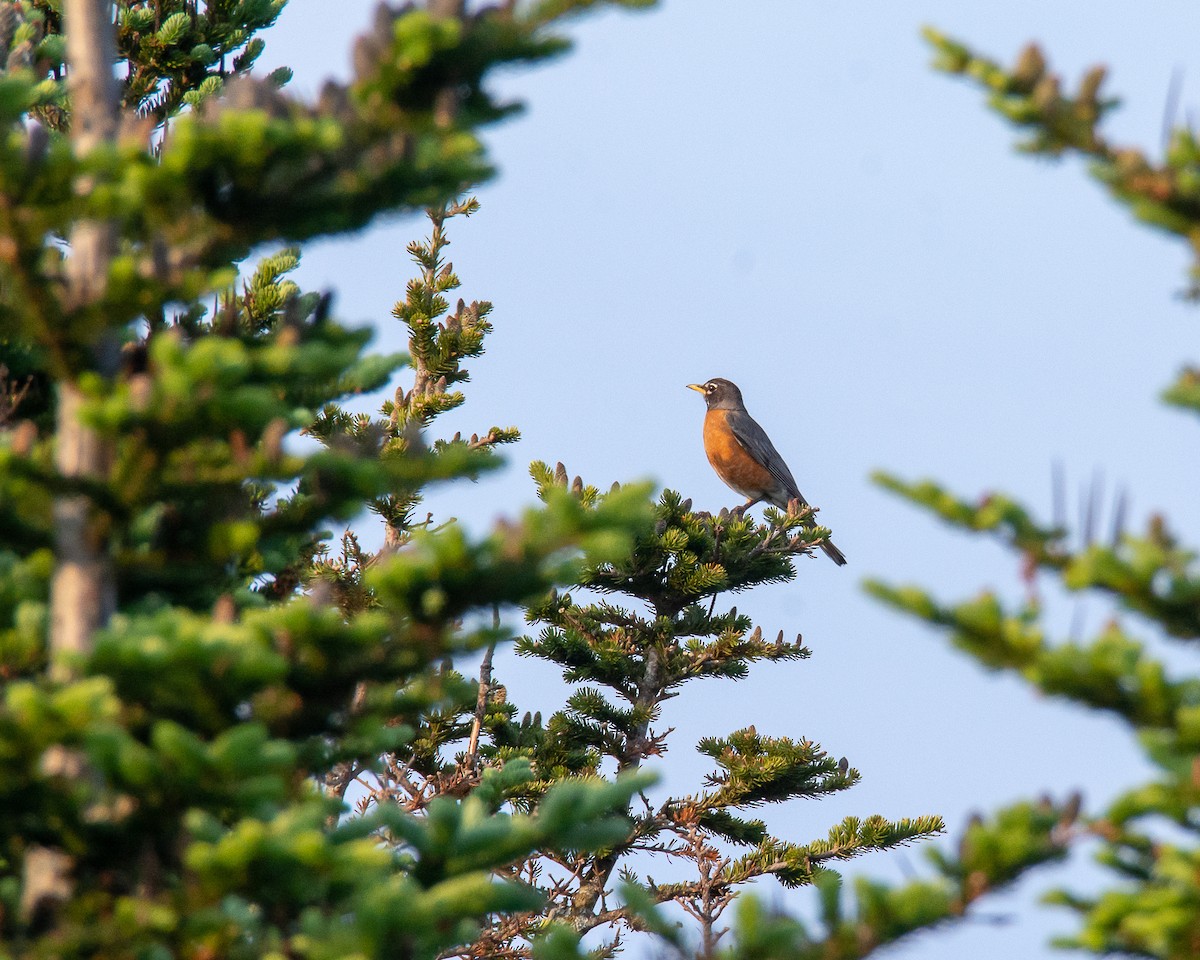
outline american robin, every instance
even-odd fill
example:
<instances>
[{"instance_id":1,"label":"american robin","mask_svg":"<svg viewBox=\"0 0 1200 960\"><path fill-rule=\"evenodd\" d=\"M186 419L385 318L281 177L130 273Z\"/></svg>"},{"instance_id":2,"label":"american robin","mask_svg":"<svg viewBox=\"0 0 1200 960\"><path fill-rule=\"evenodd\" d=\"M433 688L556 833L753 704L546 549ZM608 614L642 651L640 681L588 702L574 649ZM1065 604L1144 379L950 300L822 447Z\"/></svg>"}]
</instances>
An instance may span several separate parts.
<instances>
[{"instance_id":1,"label":"american robin","mask_svg":"<svg viewBox=\"0 0 1200 960\"><path fill-rule=\"evenodd\" d=\"M743 509L764 499L778 508L787 509L789 501L796 500L803 506L808 504L799 491L791 472L763 429L746 411L739 388L727 379L713 378L702 384L689 384L688 388L704 394L707 406L703 432L703 441L707 457L720 479L728 486L748 499ZM846 558L832 542L825 540L819 548L838 565L846 564Z\"/></svg>"}]
</instances>

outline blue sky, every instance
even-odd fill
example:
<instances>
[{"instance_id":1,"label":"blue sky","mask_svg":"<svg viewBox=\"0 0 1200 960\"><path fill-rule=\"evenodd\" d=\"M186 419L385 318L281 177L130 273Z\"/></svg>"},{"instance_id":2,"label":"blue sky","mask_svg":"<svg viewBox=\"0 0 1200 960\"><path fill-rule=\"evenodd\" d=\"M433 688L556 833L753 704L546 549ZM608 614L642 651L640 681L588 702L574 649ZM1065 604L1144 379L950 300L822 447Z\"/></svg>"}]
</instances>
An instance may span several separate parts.
<instances>
[{"instance_id":1,"label":"blue sky","mask_svg":"<svg viewBox=\"0 0 1200 960\"><path fill-rule=\"evenodd\" d=\"M864 576L923 584L945 599L966 598L985 586L1016 597L1018 562L998 548L945 529L870 484L872 469L937 478L968 496L1003 489L1049 515L1051 462L1062 461L1073 493L1097 471L1131 493L1133 526L1162 510L1183 533L1198 528L1193 424L1155 399L1194 349L1195 311L1179 299L1189 258L1182 244L1134 224L1073 161L1055 164L1014 155L1014 133L984 108L978 91L932 71L918 30L928 23L1007 62L1033 37L1070 82L1097 60L1112 66L1109 88L1126 101L1107 129L1115 139L1158 150L1171 72L1183 71L1183 109L1197 101L1196 8L1181 2L916 2L872 5L671 0L652 12L583 18L572 30L578 49L552 66L507 72L496 86L530 108L485 137L501 176L480 190L481 213L452 225L452 257L468 297L493 300L496 331L446 432L515 424L524 434L504 474L438 495L429 508L478 528L534 499L525 468L531 459L561 460L591 483L649 477L714 510L737 501L709 470L699 443L703 401L683 385L722 375L740 384L750 412L766 428L851 562L840 570L823 557L803 563L796 583L757 590L737 602L768 631L802 632L815 656L803 664L761 667L741 684L713 682L672 702L662 724L676 726L666 785L688 790L706 769L689 744L754 722L761 732L813 738L860 769L865 780L848 795L771 810L770 826L788 839L813 839L846 814L944 814L955 832L971 812L1042 792L1082 788L1095 805L1146 773L1138 751L1117 722L1041 698L1013 679L986 675L937 636L882 609L860 591ZM336 290L342 318L377 325L379 349L401 349L405 338L388 313L412 271L402 248L426 226L409 218L306 250L302 284ZM1021 923L973 922L893 949L893 958L1048 957L1047 934L1071 929L1070 915L1027 908L1053 881L1091 887L1098 877L1081 856L1069 869L1039 874L980 911L992 919L1021 914ZM292 65L295 91L313 93L327 74L347 74L350 44L374 5L364 0L294 0L269 38L263 65ZM500 666L513 699L532 710L555 708L553 676L509 657ZM1100 601L1050 597L1051 623L1064 632L1075 615L1094 631L1109 613ZM846 869L897 881L923 865L919 847L899 856L868 858ZM1163 645L1180 670L1193 665Z\"/></svg>"}]
</instances>

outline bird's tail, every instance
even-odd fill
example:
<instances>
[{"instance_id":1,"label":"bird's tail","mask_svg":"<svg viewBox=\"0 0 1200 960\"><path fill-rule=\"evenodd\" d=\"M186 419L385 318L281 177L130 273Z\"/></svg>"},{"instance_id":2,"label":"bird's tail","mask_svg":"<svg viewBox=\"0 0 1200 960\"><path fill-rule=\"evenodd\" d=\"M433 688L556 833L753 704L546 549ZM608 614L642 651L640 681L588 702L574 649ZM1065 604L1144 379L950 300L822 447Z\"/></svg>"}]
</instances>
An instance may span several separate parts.
<instances>
[{"instance_id":1,"label":"bird's tail","mask_svg":"<svg viewBox=\"0 0 1200 960\"><path fill-rule=\"evenodd\" d=\"M845 556L829 539L820 544L820 549L832 560L839 566L846 565L847 561Z\"/></svg>"}]
</instances>

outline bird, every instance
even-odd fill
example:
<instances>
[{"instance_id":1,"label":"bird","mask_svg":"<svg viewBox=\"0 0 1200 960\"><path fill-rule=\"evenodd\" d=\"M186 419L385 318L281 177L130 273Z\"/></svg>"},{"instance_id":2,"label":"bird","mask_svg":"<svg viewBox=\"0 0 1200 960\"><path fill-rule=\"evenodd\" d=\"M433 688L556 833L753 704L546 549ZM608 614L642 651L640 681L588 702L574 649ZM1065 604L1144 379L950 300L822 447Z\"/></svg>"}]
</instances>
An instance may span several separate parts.
<instances>
[{"instance_id":1,"label":"bird","mask_svg":"<svg viewBox=\"0 0 1200 960\"><path fill-rule=\"evenodd\" d=\"M688 384L687 388L703 394L707 405L703 431L704 448L708 459L718 476L727 486L748 499L741 509L746 509L763 500L786 510L790 501L797 500L802 507L807 505L787 465L763 429L747 412L740 389L728 379L714 378L700 384ZM841 551L828 539L818 545L839 567L847 562Z\"/></svg>"}]
</instances>

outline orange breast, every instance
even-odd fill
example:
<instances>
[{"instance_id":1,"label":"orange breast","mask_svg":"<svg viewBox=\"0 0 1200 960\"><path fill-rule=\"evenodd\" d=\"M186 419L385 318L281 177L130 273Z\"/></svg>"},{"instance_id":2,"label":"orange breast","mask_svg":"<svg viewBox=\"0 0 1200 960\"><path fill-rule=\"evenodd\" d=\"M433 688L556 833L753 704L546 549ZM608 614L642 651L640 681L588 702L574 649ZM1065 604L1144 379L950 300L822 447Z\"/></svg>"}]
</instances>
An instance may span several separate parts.
<instances>
[{"instance_id":1,"label":"orange breast","mask_svg":"<svg viewBox=\"0 0 1200 960\"><path fill-rule=\"evenodd\" d=\"M703 436L705 451L709 461L722 481L740 494L749 498L762 497L775 486L773 479L767 470L753 459L737 440L727 422L725 410L709 410L705 416Z\"/></svg>"}]
</instances>

